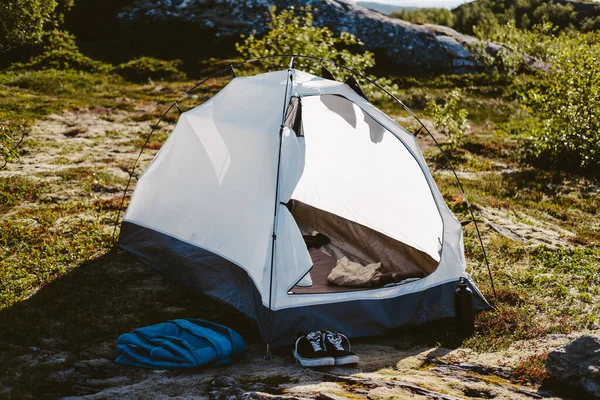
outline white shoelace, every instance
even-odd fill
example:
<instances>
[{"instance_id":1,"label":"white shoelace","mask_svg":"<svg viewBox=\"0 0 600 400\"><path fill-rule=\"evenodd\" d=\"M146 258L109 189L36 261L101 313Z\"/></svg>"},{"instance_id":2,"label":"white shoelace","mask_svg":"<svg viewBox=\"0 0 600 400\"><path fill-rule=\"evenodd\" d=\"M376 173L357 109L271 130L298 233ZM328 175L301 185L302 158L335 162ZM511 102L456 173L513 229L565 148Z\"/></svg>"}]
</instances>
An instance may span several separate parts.
<instances>
[{"instance_id":1,"label":"white shoelace","mask_svg":"<svg viewBox=\"0 0 600 400\"><path fill-rule=\"evenodd\" d=\"M322 351L323 349L321 345L321 336L319 332L310 332L306 337L313 348L315 352L318 351Z\"/></svg>"},{"instance_id":2,"label":"white shoelace","mask_svg":"<svg viewBox=\"0 0 600 400\"><path fill-rule=\"evenodd\" d=\"M345 351L345 350L342 345L342 336L339 334L327 333L327 338L332 345L338 350L341 351Z\"/></svg>"}]
</instances>

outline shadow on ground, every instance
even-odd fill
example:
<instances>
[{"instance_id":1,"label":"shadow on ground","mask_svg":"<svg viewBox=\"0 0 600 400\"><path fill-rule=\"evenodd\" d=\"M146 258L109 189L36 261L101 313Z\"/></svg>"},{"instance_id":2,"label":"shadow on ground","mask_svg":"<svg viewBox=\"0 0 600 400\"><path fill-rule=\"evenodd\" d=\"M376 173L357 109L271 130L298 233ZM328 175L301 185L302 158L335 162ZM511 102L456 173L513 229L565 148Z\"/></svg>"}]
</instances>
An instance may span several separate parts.
<instances>
[{"instance_id":1,"label":"shadow on ground","mask_svg":"<svg viewBox=\"0 0 600 400\"><path fill-rule=\"evenodd\" d=\"M154 385L165 390L165 395L196 394L220 393L213 383L218 376L235 376L247 390L258 390L273 393L283 390L279 386L302 385L312 382L338 381L337 376L371 372L386 368L394 368L397 360L415 355L433 346L442 344L446 348L454 348L461 343L454 339L447 321L421 328L416 333L398 332L388 335L354 341L363 352L360 366L353 368L333 368L328 372L306 371L295 365L289 349L276 349L273 363L262 359L264 348L255 323L238 312L208 297L191 293L167 281L157 272L136 262L133 257L116 248L103 255L84 263L41 289L28 299L0 312L0 397L41 399L102 393L98 398L119 398L126 394L147 395ZM140 327L173 319L190 317L207 319L229 326L241 334L250 347L247 359L230 367L204 369L186 372L158 372L121 366L114 363L116 338L121 334ZM450 350L438 349L444 354ZM184 382L193 383L191 388ZM433 356L442 356L434 351Z\"/></svg>"},{"instance_id":2,"label":"shadow on ground","mask_svg":"<svg viewBox=\"0 0 600 400\"><path fill-rule=\"evenodd\" d=\"M0 393L2 398L2 386L14 388L14 398L20 393L38 398L82 394L97 391L98 387L87 387L80 382L91 379L104 378L111 374L136 376L136 370L119 366L115 364L93 369L103 376L89 376L78 374L56 374L58 370L67 370L81 360L114 359L114 347L118 336L137 327L163 322L170 319L193 317L206 319L224 324L238 331L249 344L262 342L253 322L237 312L205 296L195 295L166 281L156 272L138 263L130 255L115 249L95 259L84 263L66 275L52 281L28 299L0 312Z\"/></svg>"}]
</instances>

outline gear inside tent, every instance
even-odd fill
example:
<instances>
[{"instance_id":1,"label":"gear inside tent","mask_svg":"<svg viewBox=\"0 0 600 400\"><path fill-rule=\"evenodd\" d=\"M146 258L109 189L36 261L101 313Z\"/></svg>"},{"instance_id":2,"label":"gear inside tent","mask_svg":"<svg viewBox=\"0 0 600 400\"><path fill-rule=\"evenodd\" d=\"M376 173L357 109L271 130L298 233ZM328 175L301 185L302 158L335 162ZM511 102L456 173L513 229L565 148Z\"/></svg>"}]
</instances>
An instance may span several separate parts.
<instances>
[{"instance_id":1,"label":"gear inside tent","mask_svg":"<svg viewBox=\"0 0 600 400\"><path fill-rule=\"evenodd\" d=\"M423 323L454 315L453 294L459 278L466 277L474 294L474 307L479 310L490 307L465 270L462 227L444 201L422 155L415 136L371 104L356 86L292 69L244 77L236 77L211 99L181 115L172 133L138 181L122 223L118 245L178 283L225 302L255 320L266 343L276 346L290 344L297 332L321 329L343 332L351 337L377 335L396 327ZM347 280L374 264L397 277L391 283L379 286L332 285L328 278L343 261ZM319 248L307 246L306 237L317 232L329 239Z\"/></svg>"}]
</instances>

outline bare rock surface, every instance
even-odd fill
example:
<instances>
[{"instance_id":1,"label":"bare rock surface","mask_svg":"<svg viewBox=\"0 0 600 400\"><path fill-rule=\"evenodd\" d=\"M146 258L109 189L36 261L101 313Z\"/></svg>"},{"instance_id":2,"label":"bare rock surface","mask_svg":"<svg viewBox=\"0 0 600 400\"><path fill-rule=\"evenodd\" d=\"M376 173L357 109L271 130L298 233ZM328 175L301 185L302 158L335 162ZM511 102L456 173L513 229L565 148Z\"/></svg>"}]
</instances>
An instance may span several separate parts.
<instances>
[{"instance_id":1,"label":"bare rock surface","mask_svg":"<svg viewBox=\"0 0 600 400\"><path fill-rule=\"evenodd\" d=\"M355 349L362 359L357 366L306 369L295 363L288 348L279 350L270 362L263 359L264 347L258 344L252 345L246 358L229 366L198 369L191 371L146 370L120 366L108 358L83 360L63 370L59 368L51 376L74 391L88 394L69 396L64 398L95 400L131 398L158 399L325 399L332 400L354 398L383 399L401 399L405 398L454 400L467 398L520 399L558 398L545 391L516 383L510 379L511 367L523 356L549 350L553 346L567 343L574 335L553 335L552 337L515 344L505 351L489 353L477 353L464 349L455 349L418 344L417 333L406 333L398 335L355 340ZM104 343L106 356L112 357L114 343ZM30 358L29 363L35 363L37 358ZM76 359L84 354L72 354Z\"/></svg>"},{"instance_id":2,"label":"bare rock surface","mask_svg":"<svg viewBox=\"0 0 600 400\"><path fill-rule=\"evenodd\" d=\"M575 234L558 226L537 220L532 217L522 213L511 212L506 210L483 207L480 207L479 213L484 220L486 225L495 232L514 241L520 242L533 247L543 245L549 248L571 247L567 239L575 236Z\"/></svg>"},{"instance_id":3,"label":"bare rock surface","mask_svg":"<svg viewBox=\"0 0 600 400\"><path fill-rule=\"evenodd\" d=\"M136 0L132 7L123 10L120 14L121 19L133 22L143 20L175 20L190 21L215 31L217 36L237 36L254 32L261 33L268 29L266 13L270 7L276 6L280 9L288 7L292 4L296 6L309 6L319 10L314 14L316 26L326 26L337 32L349 32L354 34L365 43L368 49L382 51L397 65L411 70L428 71L444 71L457 73L477 71L481 69L481 64L466 47L474 45L477 39L457 32L451 28L429 24L419 25L394 18L360 6L348 0L296 0L291 2L279 0ZM493 53L498 51L499 45L489 43L487 51ZM527 60L533 65L536 60Z\"/></svg>"},{"instance_id":4,"label":"bare rock surface","mask_svg":"<svg viewBox=\"0 0 600 400\"><path fill-rule=\"evenodd\" d=\"M546 362L546 367L548 374L557 380L571 386L581 389L594 398L600 398L600 336L583 335L569 343L549 353Z\"/></svg>"}]
</instances>

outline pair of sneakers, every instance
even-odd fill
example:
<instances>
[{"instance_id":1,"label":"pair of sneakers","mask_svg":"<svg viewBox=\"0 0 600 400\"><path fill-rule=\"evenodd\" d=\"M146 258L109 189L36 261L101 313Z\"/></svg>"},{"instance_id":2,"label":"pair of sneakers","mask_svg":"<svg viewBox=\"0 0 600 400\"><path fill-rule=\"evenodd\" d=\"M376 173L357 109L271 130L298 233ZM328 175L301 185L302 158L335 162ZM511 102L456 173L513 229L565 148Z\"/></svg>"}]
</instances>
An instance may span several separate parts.
<instances>
[{"instance_id":1,"label":"pair of sneakers","mask_svg":"<svg viewBox=\"0 0 600 400\"><path fill-rule=\"evenodd\" d=\"M317 331L307 334L299 334L296 339L293 353L295 358L302 366L309 367L329 366L338 365L354 364L359 362L359 357L351 351L349 339L344 334L327 331Z\"/></svg>"}]
</instances>

